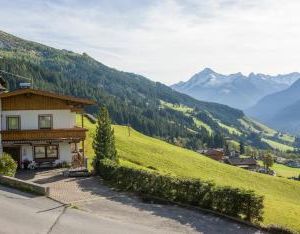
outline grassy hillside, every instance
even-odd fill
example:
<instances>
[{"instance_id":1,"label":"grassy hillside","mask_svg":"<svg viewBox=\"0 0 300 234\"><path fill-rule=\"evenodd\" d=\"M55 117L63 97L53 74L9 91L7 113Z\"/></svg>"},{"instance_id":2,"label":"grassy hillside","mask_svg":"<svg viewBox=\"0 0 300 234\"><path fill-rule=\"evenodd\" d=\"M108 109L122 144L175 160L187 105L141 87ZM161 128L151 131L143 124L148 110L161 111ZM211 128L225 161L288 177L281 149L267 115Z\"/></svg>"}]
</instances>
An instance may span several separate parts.
<instances>
[{"instance_id":1,"label":"grassy hillside","mask_svg":"<svg viewBox=\"0 0 300 234\"><path fill-rule=\"evenodd\" d=\"M174 91L169 87L158 82L154 82L142 76L133 73L123 72L109 67L95 60L86 54L80 54L65 50L56 49L37 43L25 40L0 31L0 69L27 77L33 78L36 88L82 97L92 98L100 105L108 108L114 123L123 125L129 123L137 130L147 135L157 137L196 150L205 145L217 148L216 139L209 139L211 133L238 141L242 140L259 148L271 148L268 144L262 141L256 126L252 128L255 124L251 120L247 121L243 112L225 105L199 101L184 94ZM10 90L18 87L19 82L25 81L6 74L2 74L3 78L8 82ZM88 112L93 113L98 112L98 106L89 107ZM245 120L250 128L244 126L239 119ZM209 133L202 140L198 136L205 136L204 129ZM275 138L271 140L283 142L284 140ZM253 137L253 133L258 135Z\"/></svg>"},{"instance_id":2,"label":"grassy hillside","mask_svg":"<svg viewBox=\"0 0 300 234\"><path fill-rule=\"evenodd\" d=\"M264 224L278 224L290 227L300 231L300 183L298 182L282 178L278 178L248 171L216 162L206 157L193 152L144 135L134 130L130 130L132 135L128 136L128 128L124 126L115 125L116 144L119 155L121 159L121 163L130 166L142 167L149 170L149 168L154 169L160 172L182 177L200 178L208 180L213 180L216 184L252 189L265 196L265 205ZM85 119L85 125L89 130L86 146L86 154L92 156L93 152L91 147L92 137L96 126Z\"/></svg>"},{"instance_id":3,"label":"grassy hillside","mask_svg":"<svg viewBox=\"0 0 300 234\"><path fill-rule=\"evenodd\" d=\"M288 178L291 177L298 177L300 174L300 168L295 168L289 167L285 165L276 163L275 162L271 168L272 169L276 172L277 176ZM263 163L262 160L261 162L260 160L259 163L262 167Z\"/></svg>"},{"instance_id":4,"label":"grassy hillside","mask_svg":"<svg viewBox=\"0 0 300 234\"><path fill-rule=\"evenodd\" d=\"M296 148L292 147L295 142L295 137L290 135L281 133L269 127L247 117L243 116L238 119L239 125L227 123L226 124L216 118L208 112L201 113L201 110L199 110L201 114L197 113L195 109L189 107L182 104L178 105L166 102L161 100L161 108L174 110L183 114L187 117L192 118L197 129L198 128L204 127L210 134L217 132L221 132L233 140L237 141L242 140L247 144L257 146L258 142L254 142L250 135L254 133L258 136L258 140L266 144L261 144L259 148L266 148L275 149L281 151L292 151Z\"/></svg>"},{"instance_id":5,"label":"grassy hillside","mask_svg":"<svg viewBox=\"0 0 300 234\"><path fill-rule=\"evenodd\" d=\"M277 149L281 151L290 151L288 150L292 151L294 150L294 146L293 148L292 146L277 142L273 140L262 138L262 141L266 142L269 145L274 149Z\"/></svg>"}]
</instances>

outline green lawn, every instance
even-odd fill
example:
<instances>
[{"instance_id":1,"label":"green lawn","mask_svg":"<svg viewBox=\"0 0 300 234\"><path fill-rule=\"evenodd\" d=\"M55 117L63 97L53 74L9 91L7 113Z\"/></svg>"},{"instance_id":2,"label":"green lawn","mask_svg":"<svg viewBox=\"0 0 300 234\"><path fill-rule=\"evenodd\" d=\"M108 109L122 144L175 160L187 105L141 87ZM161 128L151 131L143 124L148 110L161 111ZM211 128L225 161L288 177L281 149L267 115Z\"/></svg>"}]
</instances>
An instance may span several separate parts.
<instances>
[{"instance_id":1,"label":"green lawn","mask_svg":"<svg viewBox=\"0 0 300 234\"><path fill-rule=\"evenodd\" d=\"M177 111L182 112L187 116L191 116L191 114L194 110L191 108L187 106L181 105L175 105L161 100L161 106L164 108L169 108ZM198 119L194 117L192 117L195 124L198 128L202 127L205 128L211 135L213 132L213 131L209 125Z\"/></svg>"},{"instance_id":2,"label":"green lawn","mask_svg":"<svg viewBox=\"0 0 300 234\"><path fill-rule=\"evenodd\" d=\"M206 157L185 149L171 145L163 141L146 136L131 129L131 136L128 136L128 129L124 126L114 126L116 139L116 144L121 163L131 166L147 168L151 167L163 173L167 173L175 176L195 178L199 178L207 180L211 180L218 184L244 188L255 190L257 193L265 196L265 205L264 224L277 224L289 227L294 229L300 231L300 182L289 180L284 178L274 177L248 171L217 162ZM95 126L85 119L85 126L90 130L86 142L86 155L93 156L92 143L92 138Z\"/></svg>"},{"instance_id":3,"label":"green lawn","mask_svg":"<svg viewBox=\"0 0 300 234\"><path fill-rule=\"evenodd\" d=\"M279 140L280 139L287 142L292 143L296 142L295 141L295 136L294 136L287 134L283 134L279 136Z\"/></svg>"},{"instance_id":4,"label":"green lawn","mask_svg":"<svg viewBox=\"0 0 300 234\"><path fill-rule=\"evenodd\" d=\"M209 133L210 134L214 133L213 132L213 131L210 126L205 123L194 117L193 116L193 120L194 122L198 128L202 127L206 129Z\"/></svg>"},{"instance_id":5,"label":"green lawn","mask_svg":"<svg viewBox=\"0 0 300 234\"><path fill-rule=\"evenodd\" d=\"M280 143L269 139L263 138L262 137L262 141L263 141L270 145L273 149L277 149L281 151L285 151L292 150L290 151L294 150L294 147Z\"/></svg>"},{"instance_id":6,"label":"green lawn","mask_svg":"<svg viewBox=\"0 0 300 234\"><path fill-rule=\"evenodd\" d=\"M171 103L170 103L160 100L161 105L162 107L166 107L171 109L185 113L190 113L194 111L193 108L183 105L175 105Z\"/></svg>"},{"instance_id":7,"label":"green lawn","mask_svg":"<svg viewBox=\"0 0 300 234\"><path fill-rule=\"evenodd\" d=\"M277 176L286 177L284 178L294 177L298 177L300 174L300 169L298 168L294 168L286 166L282 164L274 163L272 167L270 168L273 169L275 171ZM258 162L260 163L258 164L263 165L263 162L261 161Z\"/></svg>"},{"instance_id":8,"label":"green lawn","mask_svg":"<svg viewBox=\"0 0 300 234\"><path fill-rule=\"evenodd\" d=\"M263 135L270 137L274 136L274 135L278 132L273 129L272 129L265 125L247 117L243 117L245 118L239 119L240 122L244 127L245 128L257 133L263 133Z\"/></svg>"},{"instance_id":9,"label":"green lawn","mask_svg":"<svg viewBox=\"0 0 300 234\"><path fill-rule=\"evenodd\" d=\"M217 121L219 126L225 129L227 129L230 134L236 135L240 136L241 134L241 132L237 129L233 127L226 125L219 121Z\"/></svg>"}]
</instances>

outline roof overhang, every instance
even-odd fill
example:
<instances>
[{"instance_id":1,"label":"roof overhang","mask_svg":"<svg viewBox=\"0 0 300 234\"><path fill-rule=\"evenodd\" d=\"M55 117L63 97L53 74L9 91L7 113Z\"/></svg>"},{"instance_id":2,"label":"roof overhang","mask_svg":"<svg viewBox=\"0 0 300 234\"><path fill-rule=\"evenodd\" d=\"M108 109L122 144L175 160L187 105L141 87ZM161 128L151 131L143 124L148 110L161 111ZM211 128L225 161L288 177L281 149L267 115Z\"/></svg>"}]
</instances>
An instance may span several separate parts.
<instances>
[{"instance_id":1,"label":"roof overhang","mask_svg":"<svg viewBox=\"0 0 300 234\"><path fill-rule=\"evenodd\" d=\"M38 95L53 98L62 100L67 101L71 103L83 105L92 105L97 103L93 100L84 98L79 98L71 96L59 94L52 92L35 89L27 88L23 88L25 89L18 89L10 92L0 93L0 99L5 98L11 97L24 94L33 95Z\"/></svg>"}]
</instances>

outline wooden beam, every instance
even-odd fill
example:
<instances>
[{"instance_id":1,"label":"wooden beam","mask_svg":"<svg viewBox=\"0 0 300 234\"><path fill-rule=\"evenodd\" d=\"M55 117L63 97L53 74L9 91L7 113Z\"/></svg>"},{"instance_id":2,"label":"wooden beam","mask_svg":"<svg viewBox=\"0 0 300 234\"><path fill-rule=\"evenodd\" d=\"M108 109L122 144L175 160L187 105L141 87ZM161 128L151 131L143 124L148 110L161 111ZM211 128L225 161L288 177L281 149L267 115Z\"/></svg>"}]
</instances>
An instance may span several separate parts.
<instances>
[{"instance_id":1,"label":"wooden beam","mask_svg":"<svg viewBox=\"0 0 300 234\"><path fill-rule=\"evenodd\" d=\"M85 157L85 146L84 142L85 144L85 139L83 139L82 142L82 149L83 161ZM82 111L81 116L81 124L82 126L80 127L84 128L84 115Z\"/></svg>"}]
</instances>

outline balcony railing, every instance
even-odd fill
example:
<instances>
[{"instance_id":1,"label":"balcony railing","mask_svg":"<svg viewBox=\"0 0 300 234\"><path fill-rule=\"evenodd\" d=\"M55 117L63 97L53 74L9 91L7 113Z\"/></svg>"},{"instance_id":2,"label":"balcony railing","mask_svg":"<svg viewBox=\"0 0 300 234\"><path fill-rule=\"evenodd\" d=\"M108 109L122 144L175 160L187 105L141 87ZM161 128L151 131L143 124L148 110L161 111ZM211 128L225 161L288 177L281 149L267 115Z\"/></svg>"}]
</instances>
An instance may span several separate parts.
<instances>
[{"instance_id":1,"label":"balcony railing","mask_svg":"<svg viewBox=\"0 0 300 234\"><path fill-rule=\"evenodd\" d=\"M60 129L49 129L27 130L21 130L1 131L2 142L3 141L20 141L39 140L56 140L71 139L84 140L86 136L86 131L88 130L84 128L74 127L76 128Z\"/></svg>"}]
</instances>

